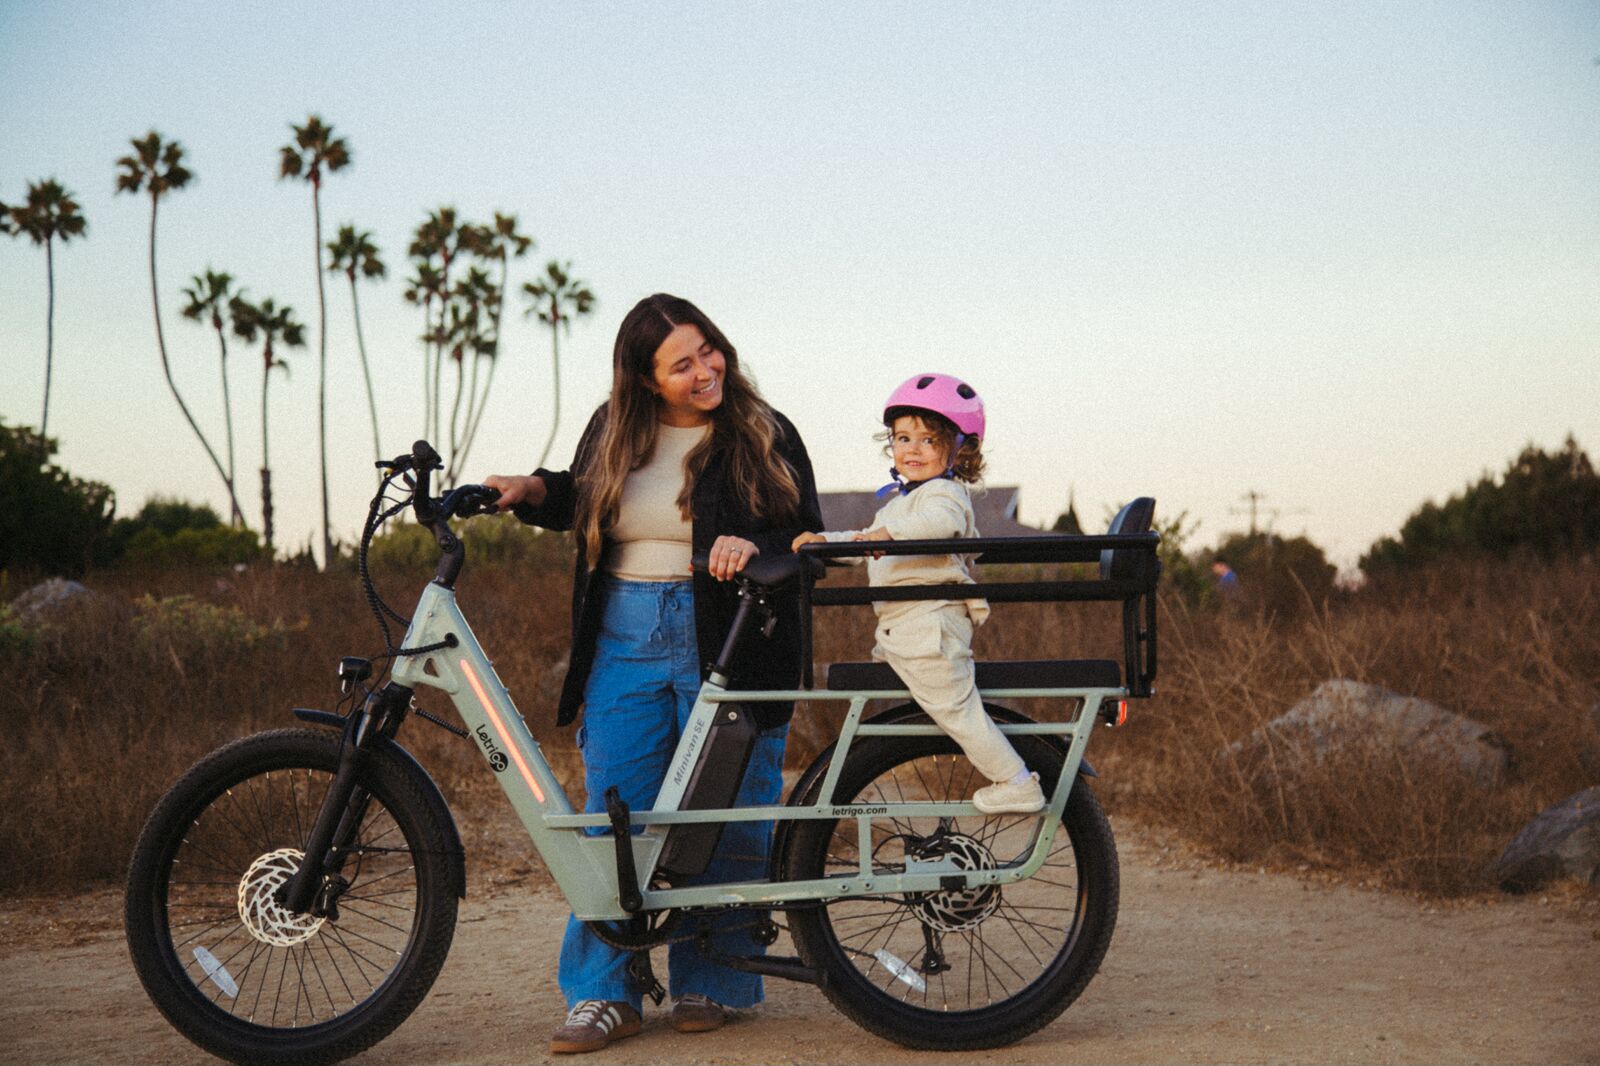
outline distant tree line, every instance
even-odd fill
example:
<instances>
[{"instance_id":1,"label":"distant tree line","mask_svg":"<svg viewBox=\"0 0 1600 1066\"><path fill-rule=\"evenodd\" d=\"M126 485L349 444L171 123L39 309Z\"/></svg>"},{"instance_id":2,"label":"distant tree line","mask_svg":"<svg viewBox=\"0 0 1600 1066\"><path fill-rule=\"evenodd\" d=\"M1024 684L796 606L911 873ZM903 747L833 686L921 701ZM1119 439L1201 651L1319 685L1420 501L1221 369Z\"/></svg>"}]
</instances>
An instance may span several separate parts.
<instances>
[{"instance_id":1,"label":"distant tree line","mask_svg":"<svg viewBox=\"0 0 1600 1066\"><path fill-rule=\"evenodd\" d=\"M1396 537L1382 537L1360 561L1366 573L1414 569L1451 558L1472 557L1506 558L1520 552L1548 558L1586 553L1600 546L1600 480L1589 457L1570 434L1560 449L1551 453L1529 444L1498 477L1487 474L1440 505L1429 501L1407 518Z\"/></svg>"}]
</instances>

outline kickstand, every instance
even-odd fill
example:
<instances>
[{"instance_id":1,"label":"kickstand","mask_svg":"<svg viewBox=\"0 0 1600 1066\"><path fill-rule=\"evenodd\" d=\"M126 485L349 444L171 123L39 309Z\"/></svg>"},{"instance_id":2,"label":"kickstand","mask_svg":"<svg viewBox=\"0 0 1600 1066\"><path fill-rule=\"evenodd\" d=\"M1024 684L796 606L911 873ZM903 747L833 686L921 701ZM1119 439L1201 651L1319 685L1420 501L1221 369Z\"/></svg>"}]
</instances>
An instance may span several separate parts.
<instances>
[{"instance_id":1,"label":"kickstand","mask_svg":"<svg viewBox=\"0 0 1600 1066\"><path fill-rule=\"evenodd\" d=\"M649 949L635 951L627 963L627 974L637 983L643 993L658 1007L663 1001L667 993L654 974Z\"/></svg>"},{"instance_id":2,"label":"kickstand","mask_svg":"<svg viewBox=\"0 0 1600 1066\"><path fill-rule=\"evenodd\" d=\"M605 791L604 800L611 825L615 850L619 899L619 904L626 913L635 914L642 908L642 896L639 888L633 852L630 813L627 804L621 800L618 788L612 785Z\"/></svg>"}]
</instances>

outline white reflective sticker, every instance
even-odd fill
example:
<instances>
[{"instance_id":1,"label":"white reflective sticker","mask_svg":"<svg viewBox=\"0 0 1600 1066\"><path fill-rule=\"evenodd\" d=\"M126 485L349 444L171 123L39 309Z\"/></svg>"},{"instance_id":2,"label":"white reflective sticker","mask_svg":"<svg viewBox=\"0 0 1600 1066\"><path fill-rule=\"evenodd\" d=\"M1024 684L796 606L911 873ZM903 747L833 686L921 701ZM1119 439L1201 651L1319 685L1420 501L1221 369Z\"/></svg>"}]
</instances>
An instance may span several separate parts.
<instances>
[{"instance_id":1,"label":"white reflective sticker","mask_svg":"<svg viewBox=\"0 0 1600 1066\"><path fill-rule=\"evenodd\" d=\"M193 948L194 957L211 980L230 998L237 998L239 990L237 985L227 970L209 951L202 947Z\"/></svg>"},{"instance_id":2,"label":"white reflective sticker","mask_svg":"<svg viewBox=\"0 0 1600 1066\"><path fill-rule=\"evenodd\" d=\"M927 992L926 984L923 978L908 964L882 948L874 952L874 957L896 978L919 992Z\"/></svg>"}]
</instances>

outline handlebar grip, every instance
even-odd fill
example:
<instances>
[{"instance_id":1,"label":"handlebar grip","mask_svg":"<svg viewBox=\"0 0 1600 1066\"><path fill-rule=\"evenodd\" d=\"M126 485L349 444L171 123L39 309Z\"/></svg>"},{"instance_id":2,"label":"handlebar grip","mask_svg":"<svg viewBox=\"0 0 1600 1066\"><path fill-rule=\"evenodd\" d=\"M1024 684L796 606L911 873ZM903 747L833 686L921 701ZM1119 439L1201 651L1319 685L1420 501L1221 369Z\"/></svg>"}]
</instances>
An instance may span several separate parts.
<instances>
[{"instance_id":1,"label":"handlebar grip","mask_svg":"<svg viewBox=\"0 0 1600 1066\"><path fill-rule=\"evenodd\" d=\"M419 472L425 472L442 467L442 461L439 455L426 440L418 440L413 443L412 454L415 467Z\"/></svg>"},{"instance_id":2,"label":"handlebar grip","mask_svg":"<svg viewBox=\"0 0 1600 1066\"><path fill-rule=\"evenodd\" d=\"M435 504L430 495L430 472L443 465L438 454L426 440L417 440L413 445L412 452L413 468L415 475L413 509L419 524L426 526L431 524L437 516Z\"/></svg>"}]
</instances>

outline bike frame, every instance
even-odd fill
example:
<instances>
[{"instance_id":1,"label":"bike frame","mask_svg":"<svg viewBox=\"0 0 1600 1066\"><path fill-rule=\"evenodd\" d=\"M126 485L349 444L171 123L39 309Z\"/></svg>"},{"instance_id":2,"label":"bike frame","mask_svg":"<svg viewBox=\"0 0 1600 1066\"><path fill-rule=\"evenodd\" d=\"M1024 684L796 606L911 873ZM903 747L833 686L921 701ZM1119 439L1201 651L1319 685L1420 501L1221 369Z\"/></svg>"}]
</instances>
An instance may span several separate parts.
<instances>
[{"instance_id":1,"label":"bike frame","mask_svg":"<svg viewBox=\"0 0 1600 1066\"><path fill-rule=\"evenodd\" d=\"M1081 764L1089 735L1107 701L1128 698L1128 687L995 689L982 691L984 697L1061 699L1069 705L1066 721L998 724L1003 733L1058 736L1067 753L1064 767L1045 809L1036 819L1031 846L1013 862L993 870L959 869L951 858L907 859L904 872L874 871L872 867L872 826L899 818L979 816L971 802L911 802L868 805L834 803L831 797L851 744L859 737L938 735L934 724L875 724L861 721L869 700L911 698L904 689L756 691L726 689L715 676L704 682L652 809L630 812L631 823L645 828L630 839L643 912L689 907L758 906L886 894L943 891L1016 882L1032 876L1043 865ZM451 588L431 582L422 594L401 647L450 646L396 660L391 679L410 688L435 687L449 696L577 918L584 920L621 920L631 916L620 904L616 840L586 831L612 825L607 813L580 813L572 804L463 615ZM685 810L678 809L701 749L722 704L774 701L836 702L847 705L831 763L815 805ZM714 883L672 888L649 887L670 826L689 824L855 818L860 844L860 869L815 880L776 882L768 880Z\"/></svg>"}]
</instances>

